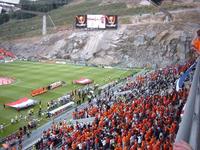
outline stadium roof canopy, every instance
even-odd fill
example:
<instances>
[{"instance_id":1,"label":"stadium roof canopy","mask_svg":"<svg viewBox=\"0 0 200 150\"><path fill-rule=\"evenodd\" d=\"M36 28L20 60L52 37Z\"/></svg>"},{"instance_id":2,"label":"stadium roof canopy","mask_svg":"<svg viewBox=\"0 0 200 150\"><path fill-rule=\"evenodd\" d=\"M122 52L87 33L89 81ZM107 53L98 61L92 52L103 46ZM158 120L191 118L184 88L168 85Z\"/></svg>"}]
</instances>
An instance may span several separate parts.
<instances>
[{"instance_id":1,"label":"stadium roof canopy","mask_svg":"<svg viewBox=\"0 0 200 150\"><path fill-rule=\"evenodd\" d=\"M5 3L18 4L20 3L20 0L0 0L0 2L4 3L3 2Z\"/></svg>"}]
</instances>

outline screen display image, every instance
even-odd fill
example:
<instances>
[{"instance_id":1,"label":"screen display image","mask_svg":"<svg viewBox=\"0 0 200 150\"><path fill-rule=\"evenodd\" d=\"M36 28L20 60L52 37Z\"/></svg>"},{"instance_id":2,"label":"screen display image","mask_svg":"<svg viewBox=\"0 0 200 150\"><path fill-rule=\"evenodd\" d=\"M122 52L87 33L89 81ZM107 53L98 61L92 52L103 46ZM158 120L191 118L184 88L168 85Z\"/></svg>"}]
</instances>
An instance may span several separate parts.
<instances>
[{"instance_id":1,"label":"screen display image","mask_svg":"<svg viewBox=\"0 0 200 150\"><path fill-rule=\"evenodd\" d=\"M115 15L107 15L106 18L106 28L117 28L118 24L118 17Z\"/></svg>"},{"instance_id":2,"label":"screen display image","mask_svg":"<svg viewBox=\"0 0 200 150\"><path fill-rule=\"evenodd\" d=\"M105 29L106 28L106 24L105 26L106 22L105 15L87 15L87 28L89 28L93 29L91 28L96 29Z\"/></svg>"},{"instance_id":3,"label":"screen display image","mask_svg":"<svg viewBox=\"0 0 200 150\"><path fill-rule=\"evenodd\" d=\"M76 21L76 27L79 28L86 28L87 26L87 19L86 15L79 15L75 17Z\"/></svg>"}]
</instances>

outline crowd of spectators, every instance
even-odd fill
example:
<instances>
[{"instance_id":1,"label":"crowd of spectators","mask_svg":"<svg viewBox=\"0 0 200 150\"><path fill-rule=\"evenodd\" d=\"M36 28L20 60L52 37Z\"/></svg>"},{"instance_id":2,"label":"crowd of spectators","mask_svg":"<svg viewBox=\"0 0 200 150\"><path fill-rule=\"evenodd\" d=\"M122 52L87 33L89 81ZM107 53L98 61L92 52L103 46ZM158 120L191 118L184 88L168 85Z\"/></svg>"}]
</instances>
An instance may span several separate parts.
<instances>
[{"instance_id":1,"label":"crowd of spectators","mask_svg":"<svg viewBox=\"0 0 200 150\"><path fill-rule=\"evenodd\" d=\"M9 148L7 149L13 149L11 150L20 149L18 150L22 149L22 142L26 136L27 137L29 138L31 134L31 130L36 127L36 125L34 121L30 121L27 126L20 127L18 131L15 133L10 135L5 139L4 144L5 145Z\"/></svg>"},{"instance_id":2,"label":"crowd of spectators","mask_svg":"<svg viewBox=\"0 0 200 150\"><path fill-rule=\"evenodd\" d=\"M127 77L126 81L118 86L110 86L101 91L100 95L95 96L89 103L87 108L81 109L76 109L73 113L73 119L96 117L92 124L86 122L84 123L69 124L64 120L57 124L53 124L51 128L43 132L42 138L36 145L36 149L43 149L48 148L52 149L60 145L62 150L74 149L79 150L85 149L87 150L94 149L98 150L100 149L129 150L127 149L133 150L138 149L142 150L146 149L151 150L157 150L161 149L166 150L172 150L174 141L181 118L181 114L189 92L190 82L184 86L181 90L176 91L175 87L176 87L175 83L178 78L193 62L188 62L184 65L170 66L142 75L136 77L138 78ZM125 93L122 95L116 95L117 92ZM126 91L133 91L127 93Z\"/></svg>"}]
</instances>

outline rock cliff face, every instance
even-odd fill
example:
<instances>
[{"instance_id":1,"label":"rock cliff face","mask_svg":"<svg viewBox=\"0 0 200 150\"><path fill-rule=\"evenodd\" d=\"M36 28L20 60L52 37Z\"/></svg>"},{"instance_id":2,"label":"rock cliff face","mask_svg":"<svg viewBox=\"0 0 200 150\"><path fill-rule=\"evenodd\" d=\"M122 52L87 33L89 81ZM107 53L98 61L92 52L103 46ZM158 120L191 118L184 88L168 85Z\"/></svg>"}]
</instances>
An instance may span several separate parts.
<instances>
[{"instance_id":1,"label":"rock cliff face","mask_svg":"<svg viewBox=\"0 0 200 150\"><path fill-rule=\"evenodd\" d=\"M163 14L151 15L146 15L129 17L131 24L120 24L118 30L105 30L97 31L75 30L61 31L54 34L48 35L45 37L37 37L26 39L21 39L0 43L0 47L3 47L12 51L20 58L35 59L63 59L67 61L80 62L95 64L99 64L124 67L140 67L157 65L160 66L164 66L179 62L183 62L190 57L190 43L195 34L196 29L200 28L200 24L199 20L200 16L200 10L196 9L197 10L177 11L173 13L174 19L172 22L163 22Z\"/></svg>"}]
</instances>

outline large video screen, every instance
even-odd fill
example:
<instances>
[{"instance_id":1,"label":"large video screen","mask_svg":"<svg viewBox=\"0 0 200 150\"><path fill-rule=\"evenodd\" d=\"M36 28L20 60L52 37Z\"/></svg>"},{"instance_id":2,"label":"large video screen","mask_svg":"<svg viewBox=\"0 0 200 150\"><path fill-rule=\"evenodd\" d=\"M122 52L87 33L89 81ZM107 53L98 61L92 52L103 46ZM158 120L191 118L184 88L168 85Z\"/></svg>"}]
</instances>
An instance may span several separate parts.
<instances>
[{"instance_id":1,"label":"large video screen","mask_svg":"<svg viewBox=\"0 0 200 150\"><path fill-rule=\"evenodd\" d=\"M118 26L118 16L116 15L77 15L75 18L75 24L76 28L80 28L97 29L116 29Z\"/></svg>"},{"instance_id":2,"label":"large video screen","mask_svg":"<svg viewBox=\"0 0 200 150\"><path fill-rule=\"evenodd\" d=\"M117 28L118 24L118 17L115 15L106 15L106 28Z\"/></svg>"},{"instance_id":3,"label":"large video screen","mask_svg":"<svg viewBox=\"0 0 200 150\"><path fill-rule=\"evenodd\" d=\"M75 24L77 28L86 28L87 26L87 16L85 15L77 15L75 19L76 23Z\"/></svg>"},{"instance_id":4,"label":"large video screen","mask_svg":"<svg viewBox=\"0 0 200 150\"><path fill-rule=\"evenodd\" d=\"M106 22L106 21L105 17L106 19L105 15L87 15L87 28L91 28L92 30L92 28L99 29L105 29L106 25L105 26Z\"/></svg>"}]
</instances>

